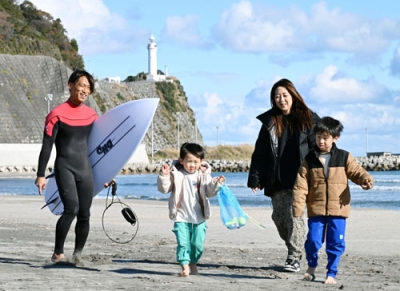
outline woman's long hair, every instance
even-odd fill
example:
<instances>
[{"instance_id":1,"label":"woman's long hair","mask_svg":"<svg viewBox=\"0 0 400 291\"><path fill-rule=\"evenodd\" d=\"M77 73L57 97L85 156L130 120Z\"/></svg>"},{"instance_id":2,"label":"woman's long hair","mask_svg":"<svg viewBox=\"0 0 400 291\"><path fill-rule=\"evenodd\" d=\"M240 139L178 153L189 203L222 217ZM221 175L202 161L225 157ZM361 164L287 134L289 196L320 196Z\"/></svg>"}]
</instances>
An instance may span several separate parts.
<instances>
[{"instance_id":1,"label":"woman's long hair","mask_svg":"<svg viewBox=\"0 0 400 291\"><path fill-rule=\"evenodd\" d=\"M291 81L287 79L281 79L273 85L271 89L270 98L272 109L273 115L273 119L276 125L276 133L279 138L282 135L284 127L285 126L282 121L282 110L276 105L275 98L275 92L278 87L285 87L290 94L292 98L292 106L290 112L291 116L287 125L290 132L300 132L313 127L312 113L310 109L305 104L304 100Z\"/></svg>"}]
</instances>

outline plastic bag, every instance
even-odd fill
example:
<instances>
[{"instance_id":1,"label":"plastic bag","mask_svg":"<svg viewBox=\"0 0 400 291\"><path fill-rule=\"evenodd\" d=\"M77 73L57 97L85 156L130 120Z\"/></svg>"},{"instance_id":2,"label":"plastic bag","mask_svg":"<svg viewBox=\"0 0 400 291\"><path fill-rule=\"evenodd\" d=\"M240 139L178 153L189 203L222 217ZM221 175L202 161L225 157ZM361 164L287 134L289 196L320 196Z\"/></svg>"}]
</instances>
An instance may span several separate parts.
<instances>
[{"instance_id":1,"label":"plastic bag","mask_svg":"<svg viewBox=\"0 0 400 291\"><path fill-rule=\"evenodd\" d=\"M237 229L242 227L246 224L249 217L242 209L236 197L232 191L224 184L220 186L218 195L217 195L220 208L220 216L223 223L228 229Z\"/></svg>"}]
</instances>

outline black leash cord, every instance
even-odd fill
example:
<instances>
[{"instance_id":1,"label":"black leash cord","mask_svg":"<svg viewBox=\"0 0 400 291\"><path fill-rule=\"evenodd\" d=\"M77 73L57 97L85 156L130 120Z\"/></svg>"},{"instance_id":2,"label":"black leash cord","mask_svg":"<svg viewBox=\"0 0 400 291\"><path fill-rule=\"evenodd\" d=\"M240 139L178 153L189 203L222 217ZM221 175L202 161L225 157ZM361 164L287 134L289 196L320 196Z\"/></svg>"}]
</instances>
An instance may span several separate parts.
<instances>
[{"instance_id":1,"label":"black leash cord","mask_svg":"<svg viewBox=\"0 0 400 291\"><path fill-rule=\"evenodd\" d=\"M110 186L107 193L106 202L106 207L103 213L102 218L102 224L103 230L107 237L112 241L116 243L123 244L127 243L133 240L135 237L137 233L139 228L139 224L138 217L128 205L120 201L120 200L116 192L117 190L117 184L118 183L114 182L111 187L112 189L111 193L112 195L111 202L109 205L108 202L110 191ZM112 205L117 203L120 204L121 208L121 212L126 221L131 224L132 227L134 227L134 233L132 237L125 241L118 240L111 237L107 232L104 223L104 216L106 212ZM119 201L114 201L115 196L118 200Z\"/></svg>"}]
</instances>

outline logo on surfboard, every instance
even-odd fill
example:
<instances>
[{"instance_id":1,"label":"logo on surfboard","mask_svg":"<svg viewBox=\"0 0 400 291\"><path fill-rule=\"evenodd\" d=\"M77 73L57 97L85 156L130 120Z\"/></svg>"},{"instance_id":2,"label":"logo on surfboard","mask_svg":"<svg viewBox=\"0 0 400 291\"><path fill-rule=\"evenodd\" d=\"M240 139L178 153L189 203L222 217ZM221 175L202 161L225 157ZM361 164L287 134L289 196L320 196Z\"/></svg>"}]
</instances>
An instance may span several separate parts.
<instances>
[{"instance_id":1,"label":"logo on surfboard","mask_svg":"<svg viewBox=\"0 0 400 291\"><path fill-rule=\"evenodd\" d=\"M113 144L112 140L110 138L107 142L102 145L99 145L96 149L96 151L98 155L105 154L110 150L112 149L114 145Z\"/></svg>"}]
</instances>

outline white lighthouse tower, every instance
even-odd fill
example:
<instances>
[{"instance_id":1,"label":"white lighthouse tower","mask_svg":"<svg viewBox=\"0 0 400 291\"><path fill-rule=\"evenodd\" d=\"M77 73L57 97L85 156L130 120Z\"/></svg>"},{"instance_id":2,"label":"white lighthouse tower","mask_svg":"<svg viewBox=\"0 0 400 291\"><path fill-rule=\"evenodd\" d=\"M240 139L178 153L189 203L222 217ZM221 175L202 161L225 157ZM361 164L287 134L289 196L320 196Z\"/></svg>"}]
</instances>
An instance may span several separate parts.
<instances>
[{"instance_id":1,"label":"white lighthouse tower","mask_svg":"<svg viewBox=\"0 0 400 291\"><path fill-rule=\"evenodd\" d=\"M155 38L152 34L149 39L149 43L147 47L148 51L148 69L147 80L162 81L166 80L164 75L158 75L157 62L157 45L155 41Z\"/></svg>"},{"instance_id":2,"label":"white lighthouse tower","mask_svg":"<svg viewBox=\"0 0 400 291\"><path fill-rule=\"evenodd\" d=\"M151 76L156 76L157 74L157 46L155 42L155 38L152 34L149 39L149 43L147 47L148 49L148 75Z\"/></svg>"}]
</instances>

